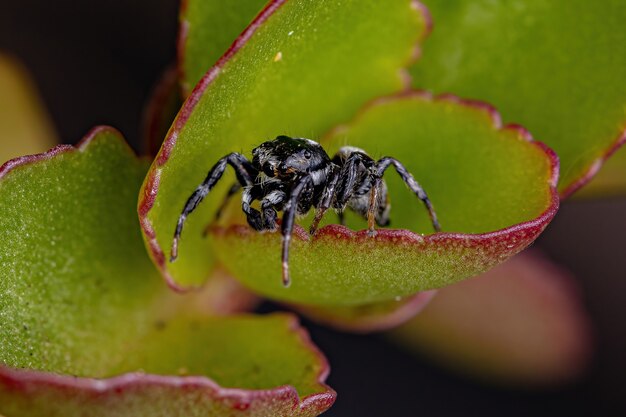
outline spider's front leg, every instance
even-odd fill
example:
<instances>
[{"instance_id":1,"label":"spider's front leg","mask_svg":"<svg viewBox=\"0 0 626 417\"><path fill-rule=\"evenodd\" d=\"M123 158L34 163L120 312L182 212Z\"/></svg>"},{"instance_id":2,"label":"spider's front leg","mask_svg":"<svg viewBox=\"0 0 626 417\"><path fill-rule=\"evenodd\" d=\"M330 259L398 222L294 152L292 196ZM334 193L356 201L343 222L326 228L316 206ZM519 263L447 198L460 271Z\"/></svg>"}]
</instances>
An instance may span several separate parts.
<instances>
[{"instance_id":1,"label":"spider's front leg","mask_svg":"<svg viewBox=\"0 0 626 417\"><path fill-rule=\"evenodd\" d=\"M170 262L176 261L178 253L178 245L184 224L188 215L192 213L216 184L221 178L227 166L231 165L235 171L237 179L242 186L251 188L254 184L254 178L257 171L247 159L242 154L236 153L231 153L218 161L209 171L204 181L199 185L191 196L187 200L179 217L174 234L170 256Z\"/></svg>"},{"instance_id":2,"label":"spider's front leg","mask_svg":"<svg viewBox=\"0 0 626 417\"><path fill-rule=\"evenodd\" d=\"M434 209L425 191L408 171L399 161L394 158L388 157L382 157L376 164L377 175L381 178L388 167L392 165L403 180L411 190L424 204L428 212L434 230L438 233L441 229Z\"/></svg>"},{"instance_id":3,"label":"spider's front leg","mask_svg":"<svg viewBox=\"0 0 626 417\"><path fill-rule=\"evenodd\" d=\"M304 190L312 181L310 175L303 176L291 190L283 209L284 214L283 215L281 224L282 244L282 278L283 284L286 288L290 285L289 262L289 247L299 200L300 196Z\"/></svg>"}]
</instances>

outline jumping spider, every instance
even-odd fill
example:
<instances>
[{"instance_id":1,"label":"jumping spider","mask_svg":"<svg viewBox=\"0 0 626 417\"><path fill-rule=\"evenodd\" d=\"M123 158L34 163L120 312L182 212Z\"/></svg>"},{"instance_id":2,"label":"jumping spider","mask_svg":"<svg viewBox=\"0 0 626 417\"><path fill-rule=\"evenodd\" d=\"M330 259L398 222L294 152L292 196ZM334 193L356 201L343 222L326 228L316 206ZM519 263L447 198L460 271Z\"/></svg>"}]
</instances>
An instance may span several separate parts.
<instances>
[{"instance_id":1,"label":"jumping spider","mask_svg":"<svg viewBox=\"0 0 626 417\"><path fill-rule=\"evenodd\" d=\"M253 149L251 162L239 153L232 153L222 158L212 167L204 181L188 199L178 220L173 239L170 262L177 258L177 246L186 217L193 211L220 179L228 164L234 168L238 182L232 185L216 214L217 220L230 197L242 187L242 209L250 226L258 231L277 230L277 211L284 211L281 223L282 243L282 279L285 286L290 284L288 259L290 241L296 215L304 215L314 206L316 211L310 228L310 234L314 234L323 215L331 207L339 212L340 222L344 224L343 210L347 207L367 219L370 237L375 235L375 223L381 226L388 226L390 208L386 184L382 178L386 169L392 164L407 185L426 206L435 232L441 230L433 207L425 192L413 177L399 161L388 156L376 161L359 148L347 146L341 148L331 160L319 143L308 139L279 136L273 140L265 142ZM250 206L254 200L260 200L260 211Z\"/></svg>"}]
</instances>

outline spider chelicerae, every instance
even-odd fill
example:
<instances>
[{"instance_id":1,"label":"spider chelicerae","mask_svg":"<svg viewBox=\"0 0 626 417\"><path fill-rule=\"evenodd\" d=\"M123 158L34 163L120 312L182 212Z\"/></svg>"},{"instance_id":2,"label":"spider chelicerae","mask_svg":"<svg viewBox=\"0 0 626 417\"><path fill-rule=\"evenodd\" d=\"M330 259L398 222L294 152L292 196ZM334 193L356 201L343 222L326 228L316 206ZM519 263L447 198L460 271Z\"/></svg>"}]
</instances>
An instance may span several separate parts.
<instances>
[{"instance_id":1,"label":"spider chelicerae","mask_svg":"<svg viewBox=\"0 0 626 417\"><path fill-rule=\"evenodd\" d=\"M258 231L275 231L278 227L278 210L284 212L280 225L282 237L282 279L285 286L290 285L289 262L289 247L296 215L304 215L314 206L315 215L310 227L310 235L314 234L325 212L330 208L337 210L341 224L344 224L343 210L347 207L367 219L370 237L376 235L375 224L388 227L390 207L386 183L382 177L388 167L393 166L410 189L425 205L435 231L441 231L436 214L426 193L414 178L399 161L391 157L384 157L376 161L359 148L348 146L342 147L331 159L319 143L309 139L279 136L275 139L265 142L252 150L252 162L240 153L230 153L219 160L210 170L206 178L188 199L177 222L171 252L170 263L177 259L177 247L186 218L194 210L221 178L227 166L232 166L236 174L237 182L231 186L215 217L219 218L229 199L242 188L242 209L250 226ZM254 200L260 200L260 211L250 205Z\"/></svg>"}]
</instances>

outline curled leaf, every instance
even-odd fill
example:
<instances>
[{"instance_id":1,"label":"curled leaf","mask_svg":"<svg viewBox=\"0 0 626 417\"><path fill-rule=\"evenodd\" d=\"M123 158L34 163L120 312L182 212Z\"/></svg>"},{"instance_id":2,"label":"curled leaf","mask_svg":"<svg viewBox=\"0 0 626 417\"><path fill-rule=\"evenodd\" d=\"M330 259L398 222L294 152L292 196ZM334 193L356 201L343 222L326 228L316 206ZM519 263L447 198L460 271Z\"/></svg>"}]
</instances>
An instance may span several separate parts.
<instances>
[{"instance_id":1,"label":"curled leaf","mask_svg":"<svg viewBox=\"0 0 626 417\"><path fill-rule=\"evenodd\" d=\"M370 237L365 229L358 232L337 225L327 225L311 238L301 227L295 231L290 258L292 286L285 290L280 281L280 235L276 233L258 233L244 225L213 228L213 249L228 271L255 291L273 298L301 304L354 305L385 301L448 285L488 270L526 247L539 235L556 213L558 202L556 191L558 164L555 154L540 143L531 141L527 132L517 127L501 127L497 113L482 104L461 101L449 96L433 99L426 94L410 93L379 100L361 112L354 122L336 130L323 140L328 150L347 144L365 149L375 157L397 156L427 191L438 213L444 232L426 235L432 227L428 216L418 200L391 171L387 176L392 208L391 216L392 226L400 229L379 229L376 237ZM362 229L367 225L360 219L349 219L348 224L352 229ZM327 221L332 222L332 214L327 214Z\"/></svg>"}]
</instances>

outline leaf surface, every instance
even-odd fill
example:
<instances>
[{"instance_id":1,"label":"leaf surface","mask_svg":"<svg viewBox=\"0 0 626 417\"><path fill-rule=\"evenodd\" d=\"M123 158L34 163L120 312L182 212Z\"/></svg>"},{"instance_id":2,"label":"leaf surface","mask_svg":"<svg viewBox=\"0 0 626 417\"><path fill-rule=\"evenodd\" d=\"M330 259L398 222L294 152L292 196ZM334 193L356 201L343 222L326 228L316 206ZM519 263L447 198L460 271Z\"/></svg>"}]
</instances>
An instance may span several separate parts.
<instances>
[{"instance_id":1,"label":"leaf surface","mask_svg":"<svg viewBox=\"0 0 626 417\"><path fill-rule=\"evenodd\" d=\"M386 176L392 208L391 215L392 229L380 229L375 237L368 236L365 221L354 216L348 218L348 228L330 223L311 238L301 227L295 231L290 253L291 287L285 288L281 284L280 233L258 233L246 226L231 225L213 228L213 249L229 272L255 291L271 298L302 304L355 305L386 301L445 286L486 271L523 249L535 239L555 214L558 204L556 193L557 157L542 144L530 141L528 133L517 127L501 128L497 113L480 103L463 102L453 97L432 98L425 93L404 94L379 100L362 111L352 123L337 129L323 141L331 152L346 143L364 149L377 159L386 155L397 157L423 186L434 205L444 232L433 234L429 218L423 206L390 168ZM337 222L332 213L327 213L326 222Z\"/></svg>"},{"instance_id":2,"label":"leaf surface","mask_svg":"<svg viewBox=\"0 0 626 417\"><path fill-rule=\"evenodd\" d=\"M560 194L567 196L587 181L595 173L609 151L626 141L626 84L623 77L626 64L626 33L623 28L626 17L626 1L609 0L598 3L584 0L534 1L529 0L494 2L490 0L424 0L434 20L434 30L425 43L421 59L413 68L414 86L431 90L437 93L451 93L464 97L486 101L496 106L506 121L522 124L539 140L554 148L561 162Z\"/></svg>"},{"instance_id":3,"label":"leaf surface","mask_svg":"<svg viewBox=\"0 0 626 417\"><path fill-rule=\"evenodd\" d=\"M0 413L10 416L188 415L318 415L334 401L334 392L323 383L328 370L325 360L291 316L280 315L262 317L244 316L221 318L206 315L206 300L202 294L178 295L167 289L144 250L136 212L136 198L148 163L137 160L118 133L111 128L98 128L77 148L62 145L45 154L11 160L0 169L0 369Z\"/></svg>"}]
</instances>

